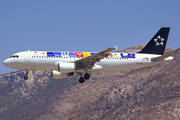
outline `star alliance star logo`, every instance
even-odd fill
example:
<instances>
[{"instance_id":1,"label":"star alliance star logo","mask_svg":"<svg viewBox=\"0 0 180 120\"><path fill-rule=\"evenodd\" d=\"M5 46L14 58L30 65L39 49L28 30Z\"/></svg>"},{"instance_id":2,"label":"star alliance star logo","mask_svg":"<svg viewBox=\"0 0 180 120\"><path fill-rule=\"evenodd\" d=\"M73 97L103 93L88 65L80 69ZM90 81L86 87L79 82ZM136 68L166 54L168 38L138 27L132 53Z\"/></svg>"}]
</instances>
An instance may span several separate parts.
<instances>
[{"instance_id":1,"label":"star alliance star logo","mask_svg":"<svg viewBox=\"0 0 180 120\"><path fill-rule=\"evenodd\" d=\"M165 39L163 37L162 39L160 35L155 39L154 40L156 44L156 46L163 46L163 44Z\"/></svg>"}]
</instances>

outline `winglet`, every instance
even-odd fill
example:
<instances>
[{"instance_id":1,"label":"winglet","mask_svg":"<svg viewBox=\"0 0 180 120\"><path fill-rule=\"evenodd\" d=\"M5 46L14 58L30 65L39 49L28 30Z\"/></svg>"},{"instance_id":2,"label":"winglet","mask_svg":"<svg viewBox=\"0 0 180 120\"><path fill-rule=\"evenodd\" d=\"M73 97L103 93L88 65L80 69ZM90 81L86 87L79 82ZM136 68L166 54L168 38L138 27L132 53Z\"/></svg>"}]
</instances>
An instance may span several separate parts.
<instances>
[{"instance_id":1,"label":"winglet","mask_svg":"<svg viewBox=\"0 0 180 120\"><path fill-rule=\"evenodd\" d=\"M118 45L114 47L117 51L118 50L118 46L120 45Z\"/></svg>"}]
</instances>

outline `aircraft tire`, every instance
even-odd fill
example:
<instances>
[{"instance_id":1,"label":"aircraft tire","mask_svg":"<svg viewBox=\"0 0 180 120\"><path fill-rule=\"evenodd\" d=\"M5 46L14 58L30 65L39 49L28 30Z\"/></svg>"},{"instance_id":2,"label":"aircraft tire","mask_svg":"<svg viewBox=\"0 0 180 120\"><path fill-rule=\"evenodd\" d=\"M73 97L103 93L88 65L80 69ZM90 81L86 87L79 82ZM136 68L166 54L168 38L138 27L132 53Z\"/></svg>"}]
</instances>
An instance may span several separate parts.
<instances>
[{"instance_id":1,"label":"aircraft tire","mask_svg":"<svg viewBox=\"0 0 180 120\"><path fill-rule=\"evenodd\" d=\"M80 83L84 83L85 80L82 76L79 80Z\"/></svg>"},{"instance_id":2,"label":"aircraft tire","mask_svg":"<svg viewBox=\"0 0 180 120\"><path fill-rule=\"evenodd\" d=\"M28 76L25 76L24 79L27 80L28 78Z\"/></svg>"},{"instance_id":3,"label":"aircraft tire","mask_svg":"<svg viewBox=\"0 0 180 120\"><path fill-rule=\"evenodd\" d=\"M89 79L90 78L90 74L86 73L84 76L85 79Z\"/></svg>"}]
</instances>

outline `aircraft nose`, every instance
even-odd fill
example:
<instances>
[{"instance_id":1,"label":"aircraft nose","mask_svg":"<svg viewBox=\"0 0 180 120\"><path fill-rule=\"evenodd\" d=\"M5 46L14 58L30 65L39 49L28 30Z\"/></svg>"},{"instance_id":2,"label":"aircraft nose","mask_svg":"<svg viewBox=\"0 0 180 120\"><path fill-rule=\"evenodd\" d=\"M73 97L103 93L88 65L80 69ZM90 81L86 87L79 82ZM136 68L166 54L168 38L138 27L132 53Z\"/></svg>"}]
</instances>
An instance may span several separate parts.
<instances>
[{"instance_id":1,"label":"aircraft nose","mask_svg":"<svg viewBox=\"0 0 180 120\"><path fill-rule=\"evenodd\" d=\"M11 64L10 60L7 59L3 61L3 65L7 67L9 67L10 63Z\"/></svg>"},{"instance_id":2,"label":"aircraft nose","mask_svg":"<svg viewBox=\"0 0 180 120\"><path fill-rule=\"evenodd\" d=\"M4 60L3 63L3 65L7 67L7 60Z\"/></svg>"}]
</instances>

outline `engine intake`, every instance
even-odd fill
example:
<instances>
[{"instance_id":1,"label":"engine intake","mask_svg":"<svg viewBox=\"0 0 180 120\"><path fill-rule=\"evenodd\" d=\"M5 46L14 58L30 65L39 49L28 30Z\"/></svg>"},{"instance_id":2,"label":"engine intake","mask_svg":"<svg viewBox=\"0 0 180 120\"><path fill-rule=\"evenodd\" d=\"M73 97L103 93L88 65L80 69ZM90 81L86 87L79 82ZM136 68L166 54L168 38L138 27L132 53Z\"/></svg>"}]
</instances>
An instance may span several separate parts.
<instances>
[{"instance_id":1,"label":"engine intake","mask_svg":"<svg viewBox=\"0 0 180 120\"><path fill-rule=\"evenodd\" d=\"M58 63L58 71L63 73L67 73L74 72L75 68L75 64L73 63L69 63L62 62Z\"/></svg>"}]
</instances>

